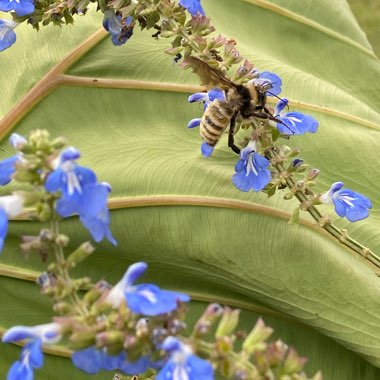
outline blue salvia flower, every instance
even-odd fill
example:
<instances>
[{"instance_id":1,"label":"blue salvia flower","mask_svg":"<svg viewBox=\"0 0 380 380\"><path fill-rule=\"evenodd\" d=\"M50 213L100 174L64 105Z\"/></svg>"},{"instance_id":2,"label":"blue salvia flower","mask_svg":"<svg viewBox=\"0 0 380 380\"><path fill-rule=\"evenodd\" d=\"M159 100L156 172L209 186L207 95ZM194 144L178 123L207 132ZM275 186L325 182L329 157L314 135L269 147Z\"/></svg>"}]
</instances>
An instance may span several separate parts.
<instances>
[{"instance_id":1,"label":"blue salvia flower","mask_svg":"<svg viewBox=\"0 0 380 380\"><path fill-rule=\"evenodd\" d=\"M162 349L168 352L169 356L167 362L157 375L155 380L214 380L214 370L209 362L200 358L193 354L191 348L183 343L178 338L172 337L167 337L162 345Z\"/></svg>"},{"instance_id":2,"label":"blue salvia flower","mask_svg":"<svg viewBox=\"0 0 380 380\"><path fill-rule=\"evenodd\" d=\"M200 101L204 102L204 111L208 107L210 103L217 99L220 101L226 101L225 93L222 89L214 88L207 92L194 93L187 99L191 103L196 102L200 102ZM201 146L201 151L203 156L208 157L213 153L214 147L210 145L205 142L203 142ZM188 124L188 128L193 128L199 126L201 122L201 118L196 118L191 120Z\"/></svg>"},{"instance_id":3,"label":"blue salvia flower","mask_svg":"<svg viewBox=\"0 0 380 380\"><path fill-rule=\"evenodd\" d=\"M270 161L256 152L256 143L252 140L246 148L242 149L240 155L240 159L235 166L236 173L233 175L232 180L235 186L240 190L246 192L252 189L256 192L260 191L268 184L271 179L271 174L268 169Z\"/></svg>"},{"instance_id":4,"label":"blue salvia flower","mask_svg":"<svg viewBox=\"0 0 380 380\"><path fill-rule=\"evenodd\" d=\"M269 96L278 96L281 92L282 79L276 74L268 71L263 71L265 72L259 72L258 77L254 79L253 78L250 82L257 84L265 90ZM255 72L254 70L253 73Z\"/></svg>"},{"instance_id":5,"label":"blue salvia flower","mask_svg":"<svg viewBox=\"0 0 380 380\"><path fill-rule=\"evenodd\" d=\"M64 218L72 215L79 215L82 223L89 231L97 243L106 237L112 244L116 245L116 241L113 237L109 228L110 220L109 211L107 205L107 198L111 190L110 185L103 183L98 183L95 173L90 169L77 165L75 161L80 157L80 152L71 146L62 152L59 158L57 169L50 173L45 183L45 189L49 192L61 192L61 196L56 203L56 210L59 215Z\"/></svg>"},{"instance_id":6,"label":"blue salvia flower","mask_svg":"<svg viewBox=\"0 0 380 380\"><path fill-rule=\"evenodd\" d=\"M8 48L16 42L16 35L14 31L14 29L20 24L18 23L10 20L6 20L0 19L0 51L3 51Z\"/></svg>"},{"instance_id":7,"label":"blue salvia flower","mask_svg":"<svg viewBox=\"0 0 380 380\"><path fill-rule=\"evenodd\" d=\"M24 16L33 12L35 8L33 0L0 0L0 11L6 12L14 10L18 17L19 16Z\"/></svg>"},{"instance_id":8,"label":"blue salvia flower","mask_svg":"<svg viewBox=\"0 0 380 380\"><path fill-rule=\"evenodd\" d=\"M201 2L200 0L180 0L179 3L182 7L186 8L191 15L194 16L200 15L204 16L206 14L205 13L202 7Z\"/></svg>"},{"instance_id":9,"label":"blue salvia flower","mask_svg":"<svg viewBox=\"0 0 380 380\"><path fill-rule=\"evenodd\" d=\"M7 380L33 380L34 376L34 369L41 368L43 364L43 355L41 347L41 339L36 339L26 344L22 350L19 361L14 362L8 372Z\"/></svg>"},{"instance_id":10,"label":"blue salvia flower","mask_svg":"<svg viewBox=\"0 0 380 380\"><path fill-rule=\"evenodd\" d=\"M23 210L23 204L24 200L19 194L12 195L0 197L0 252L3 250L4 241L8 231L8 218L18 216Z\"/></svg>"},{"instance_id":11,"label":"blue salvia flower","mask_svg":"<svg viewBox=\"0 0 380 380\"><path fill-rule=\"evenodd\" d=\"M58 342L61 338L61 327L56 322L32 327L22 326L16 326L6 331L2 339L3 342L17 342L21 340L27 339L28 343L24 347L21 353L20 361L17 361L13 364L8 373L7 380L33 380L33 369L42 367L43 361L42 344L53 344Z\"/></svg>"},{"instance_id":12,"label":"blue salvia flower","mask_svg":"<svg viewBox=\"0 0 380 380\"><path fill-rule=\"evenodd\" d=\"M345 183L341 182L337 182L332 184L329 190L320 196L319 198L322 203L334 203L336 213L341 217L345 217L351 222L359 221L368 217L369 211L372 207L371 201L366 197L349 189L342 189Z\"/></svg>"},{"instance_id":13,"label":"blue salvia flower","mask_svg":"<svg viewBox=\"0 0 380 380\"><path fill-rule=\"evenodd\" d=\"M79 151L72 147L70 147L63 151L60 156L58 166L47 178L45 185L45 189L49 192L61 192L61 197L56 204L56 212L62 217L67 217L79 213L79 208L82 201L84 188L89 185L96 183L97 179L95 173L90 169L77 165L75 161L80 157Z\"/></svg>"},{"instance_id":14,"label":"blue salvia flower","mask_svg":"<svg viewBox=\"0 0 380 380\"><path fill-rule=\"evenodd\" d=\"M0 161L0 186L3 186L7 184L12 180L12 176L15 171L15 165L17 161L22 160L22 155L23 154L19 153L13 156L12 156ZM14 132L10 137L9 141L12 146L16 149L21 149L23 145L27 143L27 140L22 136Z\"/></svg>"},{"instance_id":15,"label":"blue salvia flower","mask_svg":"<svg viewBox=\"0 0 380 380\"><path fill-rule=\"evenodd\" d=\"M125 44L133 34L134 23L133 19L130 15L123 21L121 15L115 13L114 10L107 10L104 12L103 27L111 34L112 38L111 37L112 42L115 46L119 46Z\"/></svg>"},{"instance_id":16,"label":"blue salvia flower","mask_svg":"<svg viewBox=\"0 0 380 380\"><path fill-rule=\"evenodd\" d=\"M277 128L280 133L290 135L299 135L303 134L307 132L314 133L318 130L318 121L309 115L305 115L299 112L290 112L284 113L283 110L288 104L288 99L284 98L278 102L275 108L275 117L283 123L277 123Z\"/></svg>"},{"instance_id":17,"label":"blue salvia flower","mask_svg":"<svg viewBox=\"0 0 380 380\"><path fill-rule=\"evenodd\" d=\"M107 296L106 301L115 307L119 307L122 302L126 302L129 309L135 313L147 316L153 316L168 313L177 308L177 302L187 302L191 299L188 295L178 292L162 290L157 286L152 284L146 284L132 285L147 269L147 264L143 262L139 262L130 266L121 280L112 288Z\"/></svg>"},{"instance_id":18,"label":"blue salvia flower","mask_svg":"<svg viewBox=\"0 0 380 380\"><path fill-rule=\"evenodd\" d=\"M19 154L12 156L0 161L0 185L3 186L9 183L10 182L15 171L15 165L16 163L19 159Z\"/></svg>"},{"instance_id":19,"label":"blue salvia flower","mask_svg":"<svg viewBox=\"0 0 380 380\"><path fill-rule=\"evenodd\" d=\"M73 353L71 358L74 366L89 374L95 374L102 370L111 371L119 369L126 374L131 375L140 374L146 372L149 367L150 361L150 356L148 355L140 357L139 359L133 362L128 362L126 353L123 351L116 355L109 355L105 349L98 349L94 346L90 347Z\"/></svg>"}]
</instances>

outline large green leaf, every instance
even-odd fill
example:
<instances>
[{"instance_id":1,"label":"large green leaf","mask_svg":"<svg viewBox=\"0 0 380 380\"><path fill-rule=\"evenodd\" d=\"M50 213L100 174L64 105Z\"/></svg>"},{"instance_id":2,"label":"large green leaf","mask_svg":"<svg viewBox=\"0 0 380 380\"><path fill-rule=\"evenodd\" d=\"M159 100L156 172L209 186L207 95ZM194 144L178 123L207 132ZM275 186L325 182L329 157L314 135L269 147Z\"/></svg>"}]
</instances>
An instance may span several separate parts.
<instances>
[{"instance_id":1,"label":"large green leaf","mask_svg":"<svg viewBox=\"0 0 380 380\"><path fill-rule=\"evenodd\" d=\"M163 286L188 292L199 302L216 301L242 308L245 312L241 327L250 328L259 314L276 329L276 334L310 358L307 370L311 373L321 368L326 379L376 379L380 377L380 283L372 267L329 236L305 215L299 228L286 224L297 202L283 200L281 193L269 199L263 194L240 193L231 182L236 156L228 149L224 137L210 159L203 158L199 151L200 140L196 131L186 129L187 120L201 115L201 108L187 103L188 93L197 88L198 78L174 65L170 57L162 53L168 42L152 40L149 32L137 32L124 47L114 47L104 31L100 30L101 16L93 11L85 17L78 18L75 27L57 28L48 27L33 35L27 25L17 28L17 44L1 54L0 77L2 92L0 132L4 158L12 153L5 140L12 130L24 135L34 128L47 128L53 135L64 135L83 153L81 163L95 169L100 179L112 183L112 229L119 243L117 249L104 242L79 273L116 282L130 263L143 259L150 264L149 279ZM377 177L379 157L380 64L344 0L320 1L203 0L206 13L211 16L218 31L237 40L239 49L261 69L273 70L283 78L283 96L291 99L292 108L312 115L320 121L318 134L291 138L290 145L302 147L302 158L321 170L319 191L338 180L371 198L375 206L369 219L352 225L338 221L355 238L376 252L380 253L378 198L380 183ZM13 220L0 263L2 308L0 326L5 329L15 324L37 324L47 322L51 315L49 302L40 296L33 280L44 267L37 257L23 258L19 252L19 234L38 230L34 222ZM63 350L54 351L39 378L84 379L85 375L71 368ZM71 247L75 247L89 236L74 218L64 223L63 228L72 238ZM0 373L4 374L17 353L10 345L1 345ZM200 313L200 304L194 304L193 319ZM109 373L96 378L110 379Z\"/></svg>"}]
</instances>

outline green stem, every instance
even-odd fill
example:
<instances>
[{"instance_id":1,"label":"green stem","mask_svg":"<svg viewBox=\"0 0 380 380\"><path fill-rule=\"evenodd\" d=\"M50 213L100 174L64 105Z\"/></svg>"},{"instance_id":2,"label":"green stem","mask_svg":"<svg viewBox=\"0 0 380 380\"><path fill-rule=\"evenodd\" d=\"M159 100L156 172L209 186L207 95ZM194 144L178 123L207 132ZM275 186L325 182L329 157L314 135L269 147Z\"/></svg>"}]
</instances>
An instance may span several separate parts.
<instances>
[{"instance_id":1,"label":"green stem","mask_svg":"<svg viewBox=\"0 0 380 380\"><path fill-rule=\"evenodd\" d=\"M57 265L58 273L65 283L71 283L72 280L69 274L68 270L65 265L65 258L62 246L55 243L53 246L53 251ZM76 291L71 293L69 297L71 303L75 306L77 310L80 315L87 315L88 311L81 305L81 300L79 296ZM53 217L51 224L51 228L55 237L59 235L59 223L57 218Z\"/></svg>"},{"instance_id":2,"label":"green stem","mask_svg":"<svg viewBox=\"0 0 380 380\"><path fill-rule=\"evenodd\" d=\"M352 238L343 230L331 223L327 223L319 211L315 206L310 206L306 208L306 210L320 226L342 244L359 254L372 264L378 269L380 269L380 257L375 254L375 253ZM296 184L292 177L286 177L285 179L287 187L293 192L301 204L306 204L310 201L302 191L294 191ZM275 167L279 173L286 171L282 164L276 164ZM278 156L275 151L271 148L270 153L271 158L279 157ZM375 272L375 274L379 276L380 272Z\"/></svg>"}]
</instances>

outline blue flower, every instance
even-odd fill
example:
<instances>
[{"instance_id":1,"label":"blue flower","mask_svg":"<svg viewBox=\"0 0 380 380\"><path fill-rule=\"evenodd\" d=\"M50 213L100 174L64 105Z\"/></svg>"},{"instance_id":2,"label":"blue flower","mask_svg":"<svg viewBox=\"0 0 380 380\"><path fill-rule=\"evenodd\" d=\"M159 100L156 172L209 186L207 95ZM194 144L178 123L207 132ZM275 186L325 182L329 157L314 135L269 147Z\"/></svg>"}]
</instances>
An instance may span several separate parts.
<instances>
[{"instance_id":1,"label":"blue flower","mask_svg":"<svg viewBox=\"0 0 380 380\"><path fill-rule=\"evenodd\" d=\"M133 34L133 29L135 24L132 17L130 16L123 20L120 14L116 14L113 10L107 10L104 12L103 27L111 34L112 38L111 37L112 42L115 46L119 46L125 44Z\"/></svg>"},{"instance_id":2,"label":"blue flower","mask_svg":"<svg viewBox=\"0 0 380 380\"><path fill-rule=\"evenodd\" d=\"M283 123L277 123L277 128L281 134L286 134L299 135L307 132L314 133L318 130L318 121L311 116L303 114L299 112L292 112L284 113L282 112L289 102L288 99L284 98L278 102L275 108L275 117Z\"/></svg>"},{"instance_id":3,"label":"blue flower","mask_svg":"<svg viewBox=\"0 0 380 380\"><path fill-rule=\"evenodd\" d=\"M249 81L256 84L263 88L267 93L270 96L278 96L281 92L282 79L276 74L268 71L263 71L265 72L259 72L258 77Z\"/></svg>"},{"instance_id":4,"label":"blue flower","mask_svg":"<svg viewBox=\"0 0 380 380\"><path fill-rule=\"evenodd\" d=\"M8 217L14 217L20 214L23 210L23 198L19 195L16 194L12 195L0 197L0 252L3 250L4 241L8 231Z\"/></svg>"},{"instance_id":5,"label":"blue flower","mask_svg":"<svg viewBox=\"0 0 380 380\"><path fill-rule=\"evenodd\" d=\"M33 12L34 12L35 7L34 6L33 0L0 0L0 11L7 12L13 10L14 10L18 17L19 16L24 16Z\"/></svg>"},{"instance_id":6,"label":"blue flower","mask_svg":"<svg viewBox=\"0 0 380 380\"><path fill-rule=\"evenodd\" d=\"M18 150L21 150L26 143L27 145L27 140L25 137L21 135L16 133L12 133L9 139L9 141L12 147Z\"/></svg>"},{"instance_id":7,"label":"blue flower","mask_svg":"<svg viewBox=\"0 0 380 380\"><path fill-rule=\"evenodd\" d=\"M3 342L15 342L26 339L40 339L43 344L53 344L58 342L61 338L61 326L57 323L51 323L29 327L30 326L15 326L6 331L2 339Z\"/></svg>"},{"instance_id":8,"label":"blue flower","mask_svg":"<svg viewBox=\"0 0 380 380\"><path fill-rule=\"evenodd\" d=\"M106 349L99 349L99 350L94 347L90 347L73 353L71 358L74 365L78 368L87 373L92 374L96 374L102 369L111 371L119 368L119 355L113 355L115 356L108 355Z\"/></svg>"},{"instance_id":9,"label":"blue flower","mask_svg":"<svg viewBox=\"0 0 380 380\"><path fill-rule=\"evenodd\" d=\"M192 16L196 16L199 14L203 16L205 15L204 11L201 5L200 0L180 0L179 3L182 7L186 8L188 11Z\"/></svg>"},{"instance_id":10,"label":"blue flower","mask_svg":"<svg viewBox=\"0 0 380 380\"><path fill-rule=\"evenodd\" d=\"M20 361L16 361L9 370L7 380L33 380L33 369L42 367L43 361L42 344L53 344L58 342L61 338L61 327L56 322L32 327L22 326L15 326L8 330L4 335L2 339L3 342L16 342L21 340L28 339L29 341L24 347L21 353Z\"/></svg>"},{"instance_id":11,"label":"blue flower","mask_svg":"<svg viewBox=\"0 0 380 380\"><path fill-rule=\"evenodd\" d=\"M143 262L139 262L130 266L119 283L114 286L110 291L106 299L106 301L115 307L119 307L122 302L126 301L128 308L135 313L149 316L153 316L168 313L177 308L177 301L186 302L190 300L189 296L185 294L173 291L161 290L158 286L151 284L147 284L131 285L147 270L147 264Z\"/></svg>"},{"instance_id":12,"label":"blue flower","mask_svg":"<svg viewBox=\"0 0 380 380\"><path fill-rule=\"evenodd\" d=\"M0 19L0 51L3 51L8 48L15 43L16 39L16 35L13 29L19 25L19 24L13 21Z\"/></svg>"},{"instance_id":13,"label":"blue flower","mask_svg":"<svg viewBox=\"0 0 380 380\"><path fill-rule=\"evenodd\" d=\"M369 211L372 207L371 201L366 197L349 189L342 189L344 182L337 182L332 185L328 191L321 195L319 199L323 203L334 203L336 213L341 217L346 217L351 222L359 221L368 217Z\"/></svg>"},{"instance_id":14,"label":"blue flower","mask_svg":"<svg viewBox=\"0 0 380 380\"><path fill-rule=\"evenodd\" d=\"M75 148L71 147L61 153L59 164L57 169L50 173L45 184L45 189L49 192L56 192L60 191L62 193L61 197L56 204L56 212L62 217L67 217L78 213L78 210L82 201L83 191L84 187L93 184L95 184L97 179L95 173L90 169L80 166L75 163L75 160L80 157L80 153Z\"/></svg>"},{"instance_id":15,"label":"blue flower","mask_svg":"<svg viewBox=\"0 0 380 380\"><path fill-rule=\"evenodd\" d=\"M268 184L271 179L271 174L268 168L270 163L268 159L255 152L256 146L255 142L251 141L246 148L242 149L240 155L240 159L235 166L236 173L233 175L232 180L234 184L239 190L247 192L252 189L256 192L260 191Z\"/></svg>"},{"instance_id":16,"label":"blue flower","mask_svg":"<svg viewBox=\"0 0 380 380\"><path fill-rule=\"evenodd\" d=\"M18 154L0 161L0 185L3 186L7 184L11 181L13 173L15 172L15 164L19 159L20 158Z\"/></svg>"},{"instance_id":17,"label":"blue flower","mask_svg":"<svg viewBox=\"0 0 380 380\"><path fill-rule=\"evenodd\" d=\"M7 380L33 380L34 375L32 370L36 368L41 368L43 364L43 355L41 347L41 339L36 339L26 344L22 350L21 355L20 361L15 361L8 372Z\"/></svg>"},{"instance_id":18,"label":"blue flower","mask_svg":"<svg viewBox=\"0 0 380 380\"><path fill-rule=\"evenodd\" d=\"M204 110L207 110L206 109L210 103L216 99L220 100L221 101L226 101L226 98L224 90L218 88L214 88L207 92L194 93L188 97L188 102L192 103L201 101L204 102Z\"/></svg>"},{"instance_id":19,"label":"blue flower","mask_svg":"<svg viewBox=\"0 0 380 380\"><path fill-rule=\"evenodd\" d=\"M4 186L10 182L15 171L15 165L17 161L22 160L22 153L17 153L16 155L12 156L0 161L0 186ZM9 140L10 143L15 149L20 150L28 141L22 136L16 133L12 133Z\"/></svg>"},{"instance_id":20,"label":"blue flower","mask_svg":"<svg viewBox=\"0 0 380 380\"><path fill-rule=\"evenodd\" d=\"M90 169L77 165L75 160L80 157L80 153L75 148L71 147L62 152L59 159L58 168L49 174L45 183L45 189L49 192L61 192L61 196L56 203L56 210L59 215L64 218L69 216L78 214L82 223L89 231L96 242L98 242L106 238L113 244L117 244L109 228L110 220L109 211L107 205L107 198L111 190L110 185L103 183L97 183L97 179L95 173Z\"/></svg>"},{"instance_id":21,"label":"blue flower","mask_svg":"<svg viewBox=\"0 0 380 380\"><path fill-rule=\"evenodd\" d=\"M177 338L171 337L167 337L163 343L161 348L169 353L169 357L165 365L157 375L155 380L214 380L214 371L211 365L208 361L201 359L193 354L190 347L184 344Z\"/></svg>"},{"instance_id":22,"label":"blue flower","mask_svg":"<svg viewBox=\"0 0 380 380\"><path fill-rule=\"evenodd\" d=\"M143 373L148 369L150 361L150 355L143 356L134 362L128 362L126 353L123 351L116 355L109 355L106 349L98 349L93 346L73 353L71 358L74 365L75 366L85 372L91 374L96 374L101 370L112 371L118 369L127 374L131 375Z\"/></svg>"}]
</instances>

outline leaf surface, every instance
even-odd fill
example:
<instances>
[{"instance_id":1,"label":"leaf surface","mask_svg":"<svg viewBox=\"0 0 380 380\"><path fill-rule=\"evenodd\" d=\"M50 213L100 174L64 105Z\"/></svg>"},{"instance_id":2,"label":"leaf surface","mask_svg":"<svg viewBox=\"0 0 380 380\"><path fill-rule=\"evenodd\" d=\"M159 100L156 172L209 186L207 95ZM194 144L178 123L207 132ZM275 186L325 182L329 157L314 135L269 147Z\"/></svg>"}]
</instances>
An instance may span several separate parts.
<instances>
[{"instance_id":1,"label":"leaf surface","mask_svg":"<svg viewBox=\"0 0 380 380\"><path fill-rule=\"evenodd\" d=\"M26 134L34 128L46 128L54 135L63 135L83 153L79 164L95 169L100 180L109 182L113 188L110 204L112 211L111 229L119 243L115 249L105 242L77 273L116 282L130 263L143 260L150 264L146 280L156 281L160 286L189 292L195 300L227 304L245 309L242 328L249 329L259 314L276 329L276 333L310 359L307 370L311 373L321 367L326 379L377 379L380 373L380 281L364 259L354 255L314 224L306 214L301 214L302 222L298 228L287 224L297 201L284 201L281 193L269 199L263 194L239 192L230 181L237 157L227 148L226 137L222 139L211 158L205 159L200 155L198 131L186 129L188 120L202 115L202 108L187 103L187 96L197 88L197 78L188 71L182 71L163 51L170 42L152 39L149 32L137 31L124 47L114 47L105 32L99 29L102 17L93 10L85 17L77 18L75 25L62 28L44 28L36 35L25 24L17 28L17 44L1 54L0 80L2 87L0 133L4 157L13 154L6 140L11 132ZM291 100L291 108L314 116L320 123L318 134L294 137L288 144L300 147L302 159L321 170L317 191L324 191L333 181L344 181L346 186L369 197L374 206L369 219L353 224L337 220L356 239L380 255L379 224L379 150L380 65L345 1L313 1L203 0L205 11L212 19L218 32L235 39L241 52L255 63L258 69L274 71L283 78L283 96ZM38 232L35 222L14 220L11 225L0 265L3 305L8 305L0 315L0 326L5 329L15 324L38 324L47 322L51 316L49 302L40 296L33 280L44 267L37 257L24 258L20 255L18 234ZM67 359L55 358L66 353L57 351L49 359L45 370L60 378L85 379L84 375L71 368ZM70 247L74 248L90 236L74 217L63 223L63 231L73 237ZM0 345L4 355L0 368L4 373L18 354L10 346ZM201 312L200 307L192 312L193 319ZM109 373L96 378L110 379ZM65 368L61 376L56 368Z\"/></svg>"}]
</instances>

